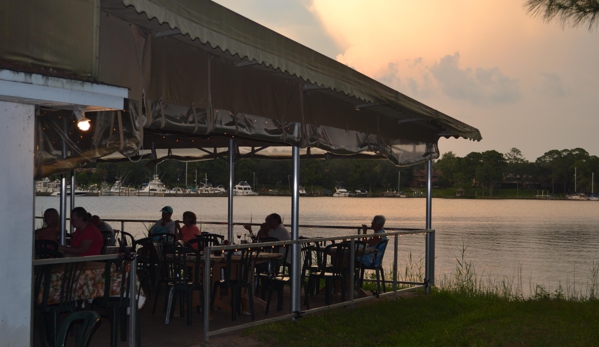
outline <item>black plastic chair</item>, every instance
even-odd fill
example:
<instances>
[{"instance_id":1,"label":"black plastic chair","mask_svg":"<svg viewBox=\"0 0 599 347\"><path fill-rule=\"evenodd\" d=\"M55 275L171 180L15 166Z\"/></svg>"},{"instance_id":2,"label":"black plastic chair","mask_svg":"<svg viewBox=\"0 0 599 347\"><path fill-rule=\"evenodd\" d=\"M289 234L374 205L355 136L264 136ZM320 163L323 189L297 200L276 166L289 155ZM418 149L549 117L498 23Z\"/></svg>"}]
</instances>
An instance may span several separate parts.
<instances>
[{"instance_id":1,"label":"black plastic chair","mask_svg":"<svg viewBox=\"0 0 599 347\"><path fill-rule=\"evenodd\" d=\"M252 279L257 257L261 250L256 249L242 248L237 252L229 251L226 256L226 266L224 276L220 281L214 283L212 295L212 305L214 302L217 292L222 289L230 289L231 311L231 317L234 322L237 316L237 313L241 311L241 296L244 288L248 291L251 319L255 321L255 315L253 297L254 295ZM239 257L239 261L233 261L233 257Z\"/></svg>"},{"instance_id":2,"label":"black plastic chair","mask_svg":"<svg viewBox=\"0 0 599 347\"><path fill-rule=\"evenodd\" d=\"M322 276L325 280L326 291L325 294L325 304L330 305L332 301L333 288L335 283L339 283L341 288L342 301L345 301L345 297L346 287L351 274L354 270L350 267L351 257L352 255L361 254L366 247L365 243L362 241L354 241L354 251L351 250L351 242L346 241L340 243L332 244L326 247L323 253L323 262L321 265Z\"/></svg>"},{"instance_id":3,"label":"black plastic chair","mask_svg":"<svg viewBox=\"0 0 599 347\"><path fill-rule=\"evenodd\" d=\"M105 260L104 273L104 296L94 299L93 304L97 307L104 309L108 315L108 319L110 322L110 345L113 347L117 346L118 328L118 324L121 323L121 341L127 341L127 310L130 306L130 302L129 277L131 273L129 266L129 262L120 257L119 259L109 260ZM110 291L112 287L112 277L120 277L121 283L118 296L111 296ZM137 335L138 339L137 346L141 345L139 333ZM136 330L138 330L139 320L136 323Z\"/></svg>"},{"instance_id":4,"label":"black plastic chair","mask_svg":"<svg viewBox=\"0 0 599 347\"><path fill-rule=\"evenodd\" d=\"M109 231L101 231L101 232L103 239L103 246L101 250L101 254L106 254L107 245L108 246L109 246L113 237L113 232Z\"/></svg>"},{"instance_id":5,"label":"black plastic chair","mask_svg":"<svg viewBox=\"0 0 599 347\"><path fill-rule=\"evenodd\" d=\"M60 289L58 303L49 303L50 286L51 282L53 265L40 265L35 267L34 276L35 310L34 314L37 316L41 326L41 333L45 338L41 338L43 344L46 339L52 345L55 343L58 326L58 318L61 313L69 312L70 313L74 312L81 307L80 301L76 301L74 297L75 289L79 275L83 266L84 262L76 262L72 263L67 263L62 265L62 275L60 283Z\"/></svg>"},{"instance_id":6,"label":"black plastic chair","mask_svg":"<svg viewBox=\"0 0 599 347\"><path fill-rule=\"evenodd\" d=\"M291 250L291 245L284 247L284 254L283 258L270 261L272 266L262 279L263 286L265 286L268 291L268 297L265 310L265 314L268 314L273 291L276 289L278 298L277 305L277 311L281 311L283 307L283 293L285 285L290 285L291 279L290 264L286 262L286 260ZM276 251L279 252L280 248Z\"/></svg>"},{"instance_id":7,"label":"black plastic chair","mask_svg":"<svg viewBox=\"0 0 599 347\"><path fill-rule=\"evenodd\" d=\"M75 330L75 347L86 347L96 324L100 321L100 315L94 311L85 310L73 313L66 317L66 318L61 324L60 329L57 335L55 345L57 347L64 347L66 343L67 334L70 328L74 325L78 325L78 329Z\"/></svg>"},{"instance_id":8,"label":"black plastic chair","mask_svg":"<svg viewBox=\"0 0 599 347\"><path fill-rule=\"evenodd\" d=\"M200 293L200 297L203 297L203 287L200 282L202 278L200 273L201 263L201 256L200 252L190 247L168 247L165 251L166 265L169 276L167 280L168 295L166 305L167 317L164 324L168 324L174 312L174 305L176 305L178 297L180 302L179 311L182 318L185 314L185 308L187 308L187 325L191 325L193 307L192 302L193 291L198 290ZM188 265L192 262L196 263L193 267Z\"/></svg>"},{"instance_id":9,"label":"black plastic chair","mask_svg":"<svg viewBox=\"0 0 599 347\"><path fill-rule=\"evenodd\" d=\"M119 324L120 322L121 336L121 341L126 341L127 335L127 309L130 308L130 274L134 273L130 268L130 262L126 261L121 256L119 259L109 260L105 261L104 284L104 295L93 300L93 305L106 310L111 326L111 335L110 339L112 347L116 347ZM120 277L121 281L118 296L111 296L111 279L114 277ZM137 345L141 346L139 323L139 319L135 324L136 327ZM118 275L113 276L113 272Z\"/></svg>"},{"instance_id":10,"label":"black plastic chair","mask_svg":"<svg viewBox=\"0 0 599 347\"><path fill-rule=\"evenodd\" d=\"M358 287L361 288L363 284L364 278L365 270L373 270L375 271L377 286L377 296L381 291L381 277L382 279L382 288L383 292L386 292L385 280L384 275L384 271L382 267L382 262L384 258L384 254L389 240L383 240L376 245L372 248L376 249L376 254L374 254L374 261L372 264L366 265L361 262L359 256L356 261L357 268L359 268Z\"/></svg>"},{"instance_id":11,"label":"black plastic chair","mask_svg":"<svg viewBox=\"0 0 599 347\"><path fill-rule=\"evenodd\" d=\"M120 235L118 239L118 243L120 247L126 247L133 251L135 250L136 245L136 241L132 234L129 233L124 231L120 231Z\"/></svg>"}]
</instances>

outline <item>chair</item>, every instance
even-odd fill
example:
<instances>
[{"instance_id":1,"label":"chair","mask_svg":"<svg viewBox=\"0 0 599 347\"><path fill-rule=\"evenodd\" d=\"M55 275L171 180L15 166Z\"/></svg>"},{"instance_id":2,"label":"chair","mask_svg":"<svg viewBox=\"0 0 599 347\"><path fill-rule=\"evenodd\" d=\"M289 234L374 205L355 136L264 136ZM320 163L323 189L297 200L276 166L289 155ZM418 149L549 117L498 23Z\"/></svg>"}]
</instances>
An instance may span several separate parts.
<instances>
[{"instance_id":1,"label":"chair","mask_svg":"<svg viewBox=\"0 0 599 347\"><path fill-rule=\"evenodd\" d=\"M120 231L120 236L118 239L118 243L120 247L126 247L134 251L136 246L136 242L134 237L129 233L124 231Z\"/></svg>"},{"instance_id":2,"label":"chair","mask_svg":"<svg viewBox=\"0 0 599 347\"><path fill-rule=\"evenodd\" d=\"M106 254L106 250L112 239L113 235L114 234L110 231L101 231L101 232L103 239L103 246L101 250L101 254Z\"/></svg>"},{"instance_id":3,"label":"chair","mask_svg":"<svg viewBox=\"0 0 599 347\"><path fill-rule=\"evenodd\" d=\"M158 235L157 241L166 244L171 245L175 245L177 242L176 235L170 233L166 233L159 236ZM155 237L156 235L152 236L149 237Z\"/></svg>"},{"instance_id":4,"label":"chair","mask_svg":"<svg viewBox=\"0 0 599 347\"><path fill-rule=\"evenodd\" d=\"M244 248L237 252L229 251L226 257L226 266L224 276L220 281L214 283L212 295L212 304L213 304L218 290L222 289L226 289L230 290L231 310L231 317L235 322L237 314L241 308L241 298L243 289L247 290L249 299L251 319L255 320L254 304L253 299L253 275L256 259L261 250ZM235 261L232 260L235 256Z\"/></svg>"},{"instance_id":5,"label":"chair","mask_svg":"<svg viewBox=\"0 0 599 347\"><path fill-rule=\"evenodd\" d=\"M182 318L185 313L185 307L187 307L187 325L191 325L192 319L192 310L193 304L192 297L194 289L200 291L200 297L203 297L203 287L200 282L202 278L199 270L201 266L201 254L193 248L177 246L179 247L168 247L165 251L166 265L169 276L167 282L168 293L166 305L167 317L164 324L169 323L174 311L173 303L176 305L178 297L180 304L180 313ZM189 266L191 261L195 262L195 266Z\"/></svg>"},{"instance_id":6,"label":"chair","mask_svg":"<svg viewBox=\"0 0 599 347\"><path fill-rule=\"evenodd\" d=\"M198 235L197 234L195 239L193 239L196 243L197 241L198 249L202 251L205 247L209 247L221 245L222 244L224 240L224 236L216 234L206 233L202 233ZM221 251L215 251L214 254L216 255L220 254Z\"/></svg>"},{"instance_id":7,"label":"chair","mask_svg":"<svg viewBox=\"0 0 599 347\"><path fill-rule=\"evenodd\" d=\"M41 324L41 340L43 345L46 339L52 346L55 343L58 324L58 318L61 313L67 312L71 313L76 311L82 305L75 301L74 295L78 277L84 263L82 262L75 262L61 265L62 269L62 275L59 288L60 288L58 302L54 304L49 304L50 285L52 281L52 270L54 269L52 265L39 265L35 267L34 276L35 310L34 315L38 316L38 320Z\"/></svg>"},{"instance_id":8,"label":"chair","mask_svg":"<svg viewBox=\"0 0 599 347\"><path fill-rule=\"evenodd\" d=\"M280 261L276 260L272 260L266 263L256 265L255 287L257 291L260 287L261 297L264 301L265 297L266 290L268 287L268 281L274 274L275 268L280 265ZM280 253L280 246L275 246L271 247L266 247L260 250L265 253ZM279 241L279 239L271 237L263 237L265 238L255 239L255 243L262 243L275 242Z\"/></svg>"},{"instance_id":9,"label":"chair","mask_svg":"<svg viewBox=\"0 0 599 347\"><path fill-rule=\"evenodd\" d=\"M323 271L322 276L325 280L326 291L325 294L325 302L327 305L331 305L334 283L336 282L340 283L342 299L345 302L345 293L350 275L353 270L350 268L351 254L351 242L342 242L327 246L323 254L323 262L320 270ZM366 247L365 243L361 241L354 241L354 250L353 254L360 254Z\"/></svg>"},{"instance_id":10,"label":"chair","mask_svg":"<svg viewBox=\"0 0 599 347\"><path fill-rule=\"evenodd\" d=\"M86 347L96 324L101 320L98 312L86 310L87 311L81 311L70 314L61 324L60 329L57 335L55 345L57 347L64 347L66 344L67 331L75 324L79 324L75 338L75 347Z\"/></svg>"},{"instance_id":11,"label":"chair","mask_svg":"<svg viewBox=\"0 0 599 347\"><path fill-rule=\"evenodd\" d=\"M130 308L130 276L134 270L130 269L130 263L125 261L121 256L119 259L109 260L105 261L104 284L104 293L102 297L93 300L93 306L106 309L111 326L111 335L110 339L112 347L116 347L117 343L118 323L121 322L121 340L126 342L127 330L127 309ZM120 277L119 296L111 296L112 280ZM136 322L137 338L137 345L141 346L139 326L139 321Z\"/></svg>"},{"instance_id":12,"label":"chair","mask_svg":"<svg viewBox=\"0 0 599 347\"><path fill-rule=\"evenodd\" d=\"M269 265L267 273L261 274L262 278L263 287L266 286L268 290L268 297L265 310L265 314L268 314L273 291L276 288L278 299L277 304L277 312L283 309L283 291L285 285L290 285L291 280L290 265L286 260L291 250L291 245L288 245L285 249L283 258L281 259L272 260ZM278 248L276 252L281 251Z\"/></svg>"},{"instance_id":13,"label":"chair","mask_svg":"<svg viewBox=\"0 0 599 347\"><path fill-rule=\"evenodd\" d=\"M388 239L384 239L373 247L376 251L376 254L374 254L374 262L370 264L365 264L360 261L361 257L356 258L357 263L356 264L359 269L358 285L360 289L363 284L365 270L375 270L376 279L377 285L377 296L381 291L381 277L382 279L383 287L382 285L383 292L386 292L385 280L384 275L384 271L382 267L382 262L384 258L384 254L388 243Z\"/></svg>"}]
</instances>

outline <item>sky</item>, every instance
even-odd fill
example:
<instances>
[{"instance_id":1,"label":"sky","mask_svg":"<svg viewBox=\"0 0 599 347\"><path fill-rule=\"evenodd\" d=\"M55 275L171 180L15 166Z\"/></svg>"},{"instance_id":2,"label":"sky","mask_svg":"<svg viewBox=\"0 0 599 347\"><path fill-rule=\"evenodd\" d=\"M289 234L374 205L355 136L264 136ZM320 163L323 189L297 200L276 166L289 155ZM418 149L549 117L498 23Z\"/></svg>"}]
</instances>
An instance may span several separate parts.
<instances>
[{"instance_id":1,"label":"sky","mask_svg":"<svg viewBox=\"0 0 599 347\"><path fill-rule=\"evenodd\" d=\"M438 144L441 154L451 151L462 157L469 153L492 150L507 154L514 147L519 149L527 160L533 161L549 150L583 148L593 155L599 155L599 31L583 25L577 28L563 27L556 21L548 23L527 13L523 6L526 0L342 0L215 0L220 4L289 38L317 51L433 108L479 129L483 138L480 142L461 139L441 139Z\"/></svg>"}]
</instances>

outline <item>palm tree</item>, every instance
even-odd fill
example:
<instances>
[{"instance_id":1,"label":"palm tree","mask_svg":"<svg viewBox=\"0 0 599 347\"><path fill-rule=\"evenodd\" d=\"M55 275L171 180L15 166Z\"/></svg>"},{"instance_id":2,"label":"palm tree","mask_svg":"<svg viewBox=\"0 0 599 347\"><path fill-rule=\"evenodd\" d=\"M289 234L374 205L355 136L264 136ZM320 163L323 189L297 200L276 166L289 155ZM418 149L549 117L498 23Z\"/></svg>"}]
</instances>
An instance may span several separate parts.
<instances>
[{"instance_id":1,"label":"palm tree","mask_svg":"<svg viewBox=\"0 0 599 347\"><path fill-rule=\"evenodd\" d=\"M538 16L542 17L544 21L549 22L555 19L561 22L562 27L568 26L575 27L588 22L588 29L591 30L599 24L599 0L527 0L524 6L528 12L534 16Z\"/></svg>"}]
</instances>

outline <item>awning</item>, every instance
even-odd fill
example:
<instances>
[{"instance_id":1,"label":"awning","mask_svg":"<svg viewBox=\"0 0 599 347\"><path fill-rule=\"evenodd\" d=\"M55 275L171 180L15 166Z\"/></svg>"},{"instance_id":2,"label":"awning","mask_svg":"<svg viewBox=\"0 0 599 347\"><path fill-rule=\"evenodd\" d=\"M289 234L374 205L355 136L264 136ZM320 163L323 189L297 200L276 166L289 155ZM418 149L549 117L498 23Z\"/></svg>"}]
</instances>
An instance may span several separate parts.
<instances>
[{"instance_id":1,"label":"awning","mask_svg":"<svg viewBox=\"0 0 599 347\"><path fill-rule=\"evenodd\" d=\"M66 158L56 150L46 152L39 146L36 172L46 174L65 170L91 160L107 160L151 154L156 159L168 157L187 160L210 159L227 149L231 136L236 139L236 153L255 157L287 157L291 146L298 146L305 157L329 157L355 155L386 158L398 165L410 165L439 157L438 138L449 137L482 140L478 130L394 90L352 69L217 4L207 0L101 0L99 9L92 1L83 2L76 8L66 2L53 3L52 8L32 6L27 15L33 21L44 21L47 12L69 14L69 25L48 28L50 35L34 42L44 49L29 50L26 30L19 30L20 20L7 26L13 47L6 53L0 48L0 60L33 61L48 66L69 67L68 61L91 54L95 65L79 77L93 82L129 88L129 106L120 117L107 113L92 115L92 130L95 118L110 118L95 135L77 133L79 138L62 138L68 147ZM39 127L38 138L50 143L58 143L61 132L47 133L47 129L58 129L59 119L69 117L69 109L61 110L42 110L45 124L57 124L52 127ZM79 45L63 38L81 27L95 39L97 46ZM88 19L90 10L95 20L78 20L78 12L86 13ZM116 119L127 120L123 125Z\"/></svg>"}]
</instances>

